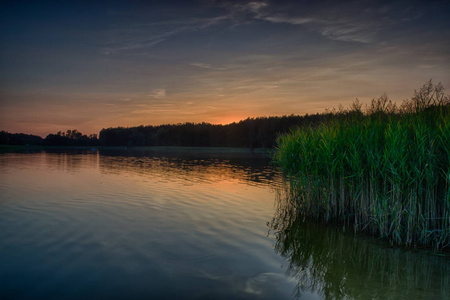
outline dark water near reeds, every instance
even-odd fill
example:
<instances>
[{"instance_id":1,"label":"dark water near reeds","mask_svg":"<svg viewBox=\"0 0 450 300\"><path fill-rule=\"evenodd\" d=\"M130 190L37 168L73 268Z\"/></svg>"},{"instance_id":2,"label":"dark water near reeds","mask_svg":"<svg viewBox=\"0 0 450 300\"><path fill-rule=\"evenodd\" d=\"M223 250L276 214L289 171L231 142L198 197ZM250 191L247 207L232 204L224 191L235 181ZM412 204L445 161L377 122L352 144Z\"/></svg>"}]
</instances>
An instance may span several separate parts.
<instances>
[{"instance_id":1,"label":"dark water near reeds","mask_svg":"<svg viewBox=\"0 0 450 300\"><path fill-rule=\"evenodd\" d=\"M116 152L12 153L0 154L0 299L304 299L450 299L450 258L429 253L389 248L384 243L366 238L357 238L334 229L297 219L289 202L284 196L281 176L270 166L265 154L172 152Z\"/></svg>"}]
</instances>

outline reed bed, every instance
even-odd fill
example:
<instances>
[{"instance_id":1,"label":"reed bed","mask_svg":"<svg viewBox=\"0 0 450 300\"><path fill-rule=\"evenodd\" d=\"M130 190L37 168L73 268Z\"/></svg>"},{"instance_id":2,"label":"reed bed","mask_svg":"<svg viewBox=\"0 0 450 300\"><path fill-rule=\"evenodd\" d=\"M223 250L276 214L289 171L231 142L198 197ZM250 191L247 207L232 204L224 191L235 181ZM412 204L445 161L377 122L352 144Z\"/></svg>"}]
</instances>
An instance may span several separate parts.
<instances>
[{"instance_id":1,"label":"reed bed","mask_svg":"<svg viewBox=\"0 0 450 300\"><path fill-rule=\"evenodd\" d=\"M356 238L351 232L341 233L339 229L303 218L299 212L298 202L291 192L289 182L275 190L276 206L274 217L268 224L270 231L275 237L275 250L288 261L287 273L298 281L297 287L292 293L301 300L305 291L317 293L326 299L450 299L450 263L448 255L444 254L431 255L430 251L400 251L394 248L384 247L382 242L366 238Z\"/></svg>"},{"instance_id":2,"label":"reed bed","mask_svg":"<svg viewBox=\"0 0 450 300\"><path fill-rule=\"evenodd\" d=\"M442 249L450 246L450 106L449 97L444 95L442 85L435 85L430 80L419 91L415 91L414 97L398 108L384 95L371 103L363 113L360 103L355 102L349 110L341 110L334 113L332 118L316 126L305 126L279 137L274 159L293 182L291 186L298 200L301 213L307 216L324 221L352 225L355 231L369 232L380 237L386 238L393 244L416 247L423 246L431 246L437 249Z\"/></svg>"}]
</instances>

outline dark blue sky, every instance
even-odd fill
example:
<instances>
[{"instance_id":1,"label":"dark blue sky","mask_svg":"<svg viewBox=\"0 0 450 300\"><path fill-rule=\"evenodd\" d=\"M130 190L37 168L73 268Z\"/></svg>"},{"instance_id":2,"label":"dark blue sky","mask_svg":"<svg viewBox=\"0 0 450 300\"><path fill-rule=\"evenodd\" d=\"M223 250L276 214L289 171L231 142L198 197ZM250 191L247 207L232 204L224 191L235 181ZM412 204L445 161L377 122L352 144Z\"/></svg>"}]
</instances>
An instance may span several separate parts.
<instances>
[{"instance_id":1,"label":"dark blue sky","mask_svg":"<svg viewBox=\"0 0 450 300\"><path fill-rule=\"evenodd\" d=\"M450 89L450 1L202 1L69 1L10 1L1 7L0 90L0 129L12 132L23 132L44 135L61 130L75 128L85 133L96 133L104 127L190 122L228 123L249 117L322 112L342 104L346 106L358 97L364 104L386 92L397 103L412 96L414 91L431 78Z\"/></svg>"}]
</instances>

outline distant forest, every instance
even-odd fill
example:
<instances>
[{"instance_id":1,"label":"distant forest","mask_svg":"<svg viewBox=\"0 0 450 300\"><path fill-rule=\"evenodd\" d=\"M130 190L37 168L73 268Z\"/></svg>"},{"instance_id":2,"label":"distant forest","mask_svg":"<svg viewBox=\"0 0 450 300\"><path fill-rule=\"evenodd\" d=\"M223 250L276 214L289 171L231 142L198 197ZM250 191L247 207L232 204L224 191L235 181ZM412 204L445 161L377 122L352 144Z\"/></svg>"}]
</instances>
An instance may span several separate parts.
<instances>
[{"instance_id":1,"label":"distant forest","mask_svg":"<svg viewBox=\"0 0 450 300\"><path fill-rule=\"evenodd\" d=\"M318 115L300 116L295 116L248 118L237 123L233 123L226 125L214 125L207 123L188 123L173 125L147 126L143 126L128 128L109 128L101 130L99 139L100 145L109 146L177 146L200 147L234 147L257 148L271 148L275 145L278 135L285 133L305 123L313 123L318 122L325 116L317 114Z\"/></svg>"},{"instance_id":2,"label":"distant forest","mask_svg":"<svg viewBox=\"0 0 450 300\"><path fill-rule=\"evenodd\" d=\"M68 130L65 132L60 131L55 134L49 134L45 139L39 136L21 133L11 133L4 131L0 131L0 145L23 146L33 145L34 146L95 146L99 145L98 138L96 134L92 134L88 136L83 134L77 130Z\"/></svg>"},{"instance_id":3,"label":"distant forest","mask_svg":"<svg viewBox=\"0 0 450 300\"><path fill-rule=\"evenodd\" d=\"M291 116L249 118L240 122L223 125L215 125L207 123L188 123L169 125L107 128L101 130L99 136L94 134L87 136L76 130L69 130L48 135L44 138L38 136L20 133L9 133L5 131L0 131L0 145L31 145L54 146L123 146L127 147L148 146L175 146L198 147L228 147L251 148L271 148L275 146L277 137L282 134L301 126L319 124L337 115L330 113L300 116L290 115Z\"/></svg>"}]
</instances>

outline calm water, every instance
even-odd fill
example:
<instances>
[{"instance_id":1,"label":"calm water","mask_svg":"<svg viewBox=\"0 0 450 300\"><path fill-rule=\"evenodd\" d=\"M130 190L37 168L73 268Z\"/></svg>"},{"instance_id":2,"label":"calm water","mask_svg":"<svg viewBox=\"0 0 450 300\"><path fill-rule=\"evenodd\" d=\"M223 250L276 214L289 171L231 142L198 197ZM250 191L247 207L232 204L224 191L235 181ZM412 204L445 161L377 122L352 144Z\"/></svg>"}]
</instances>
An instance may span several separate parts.
<instances>
[{"instance_id":1,"label":"calm water","mask_svg":"<svg viewBox=\"0 0 450 300\"><path fill-rule=\"evenodd\" d=\"M341 233L334 229L296 219L295 210L283 192L282 180L264 155L217 153L110 152L58 153L0 153L0 299L303 299L450 299L450 261L448 257L433 255L429 253L388 248L382 243Z\"/></svg>"}]
</instances>

